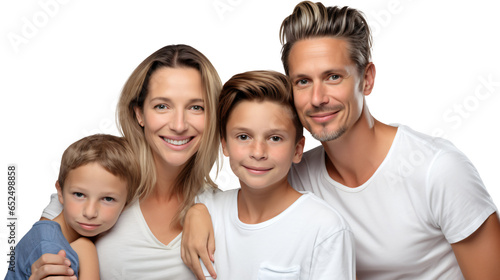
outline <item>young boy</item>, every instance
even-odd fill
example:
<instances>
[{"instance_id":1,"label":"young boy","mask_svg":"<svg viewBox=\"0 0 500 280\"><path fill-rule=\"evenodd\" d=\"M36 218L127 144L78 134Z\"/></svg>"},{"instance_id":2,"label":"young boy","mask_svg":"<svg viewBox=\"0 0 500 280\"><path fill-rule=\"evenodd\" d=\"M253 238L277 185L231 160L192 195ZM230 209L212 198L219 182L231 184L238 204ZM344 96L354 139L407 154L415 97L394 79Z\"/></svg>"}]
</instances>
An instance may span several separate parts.
<instances>
[{"instance_id":1,"label":"young boy","mask_svg":"<svg viewBox=\"0 0 500 280\"><path fill-rule=\"evenodd\" d=\"M41 256L46 253L56 254L61 250L65 251L75 275L79 279L99 279L99 268L97 254L94 243L85 237L93 237L108 230L114 225L125 206L130 202L139 183L140 175L139 167L134 155L127 142L122 138L109 135L92 135L84 138L74 143L67 148L62 157L59 176L56 185L59 200L63 206L63 211L54 220L44 220L35 223L32 228L20 241L15 249L16 263L14 269L7 272L6 279L28 279L31 274L31 265Z\"/></svg>"},{"instance_id":2,"label":"young boy","mask_svg":"<svg viewBox=\"0 0 500 280\"><path fill-rule=\"evenodd\" d=\"M252 71L233 76L223 87L219 101L217 116L224 155L229 157L230 166L240 181L241 189L217 193L211 198L201 199L206 205L212 217L217 248L215 252L215 267L218 279L355 279L355 259L353 235L347 223L336 210L309 192L299 193L290 186L287 177L291 164L301 161L305 139L302 134L302 126L293 106L291 86L284 75L273 71ZM212 279L209 275L205 270L206 279Z\"/></svg>"}]
</instances>

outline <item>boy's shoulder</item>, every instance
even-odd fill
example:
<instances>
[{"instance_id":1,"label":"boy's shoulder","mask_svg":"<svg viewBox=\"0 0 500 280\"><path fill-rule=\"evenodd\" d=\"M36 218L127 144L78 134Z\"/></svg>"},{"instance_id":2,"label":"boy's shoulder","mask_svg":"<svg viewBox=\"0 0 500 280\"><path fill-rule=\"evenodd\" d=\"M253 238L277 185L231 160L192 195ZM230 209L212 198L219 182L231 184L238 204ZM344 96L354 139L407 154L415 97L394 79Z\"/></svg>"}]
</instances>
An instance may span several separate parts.
<instances>
[{"instance_id":1,"label":"boy's shoulder","mask_svg":"<svg viewBox=\"0 0 500 280\"><path fill-rule=\"evenodd\" d=\"M60 225L58 223L51 220L44 220L40 221L37 221L27 233L23 237L21 241L31 243L35 242L50 241L56 241L60 239L60 237L64 237L62 233Z\"/></svg>"},{"instance_id":2,"label":"boy's shoulder","mask_svg":"<svg viewBox=\"0 0 500 280\"><path fill-rule=\"evenodd\" d=\"M300 216L312 226L316 226L327 229L337 231L346 230L350 231L351 230L347 222L341 214L337 210L322 199L310 192L305 191L300 193L303 194L296 203L295 215Z\"/></svg>"},{"instance_id":3,"label":"boy's shoulder","mask_svg":"<svg viewBox=\"0 0 500 280\"><path fill-rule=\"evenodd\" d=\"M78 264L78 258L76 253L65 238L58 223L50 220L37 221L33 226L22 238L16 246L16 270L20 271L15 273L22 273L31 274L31 264L44 254L47 253L57 254L61 250L65 250L67 258L69 258L72 264Z\"/></svg>"}]
</instances>

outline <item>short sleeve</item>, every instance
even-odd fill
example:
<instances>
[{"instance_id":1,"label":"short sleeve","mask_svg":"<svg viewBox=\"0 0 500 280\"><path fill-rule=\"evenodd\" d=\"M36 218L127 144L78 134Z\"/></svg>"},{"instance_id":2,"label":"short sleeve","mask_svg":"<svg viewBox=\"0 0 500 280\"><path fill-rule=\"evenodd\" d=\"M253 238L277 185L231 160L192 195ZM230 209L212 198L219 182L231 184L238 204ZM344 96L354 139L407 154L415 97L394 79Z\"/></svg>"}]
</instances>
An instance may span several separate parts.
<instances>
[{"instance_id":1,"label":"short sleeve","mask_svg":"<svg viewBox=\"0 0 500 280\"><path fill-rule=\"evenodd\" d=\"M457 150L438 153L430 166L427 179L427 192L429 196L430 206L431 212L436 226L440 228L449 243L456 243L466 238L476 231L489 216L497 210L480 177L476 169L465 155Z\"/></svg>"},{"instance_id":2,"label":"short sleeve","mask_svg":"<svg viewBox=\"0 0 500 280\"><path fill-rule=\"evenodd\" d=\"M63 208L62 204L59 202L57 193L53 193L51 196L50 201L46 208L43 210L42 217L52 220L56 217L62 212Z\"/></svg>"},{"instance_id":3,"label":"short sleeve","mask_svg":"<svg viewBox=\"0 0 500 280\"><path fill-rule=\"evenodd\" d=\"M354 236L350 230L342 230L333 234L328 238L316 245L313 254L312 266L311 268L310 279L345 279L354 280L356 273Z\"/></svg>"}]
</instances>

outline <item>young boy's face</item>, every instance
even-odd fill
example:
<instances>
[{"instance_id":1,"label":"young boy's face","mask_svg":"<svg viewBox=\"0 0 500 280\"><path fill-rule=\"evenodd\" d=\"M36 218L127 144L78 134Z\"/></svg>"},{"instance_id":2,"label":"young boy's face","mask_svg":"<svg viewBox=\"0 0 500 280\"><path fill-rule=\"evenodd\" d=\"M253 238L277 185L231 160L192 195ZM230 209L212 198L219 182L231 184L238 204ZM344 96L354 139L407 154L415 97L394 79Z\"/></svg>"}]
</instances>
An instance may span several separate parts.
<instances>
[{"instance_id":1,"label":"young boy's face","mask_svg":"<svg viewBox=\"0 0 500 280\"><path fill-rule=\"evenodd\" d=\"M82 236L90 237L95 236L110 229L116 222L125 205L127 196L127 182L124 180L110 173L97 163L90 163L72 170L68 173L62 192L58 182L56 185L58 190L59 201L63 204L63 212L66 223L78 233Z\"/></svg>"},{"instance_id":2,"label":"young boy's face","mask_svg":"<svg viewBox=\"0 0 500 280\"><path fill-rule=\"evenodd\" d=\"M287 183L287 175L292 162L300 162L304 145L304 137L296 143L296 134L292 119L292 114L289 109L277 103L269 101L242 101L235 106L230 114L226 127L226 134L223 138L222 143L224 155L229 157L230 165L234 173L240 180L241 187L260 189L273 186L280 186Z\"/></svg>"}]
</instances>

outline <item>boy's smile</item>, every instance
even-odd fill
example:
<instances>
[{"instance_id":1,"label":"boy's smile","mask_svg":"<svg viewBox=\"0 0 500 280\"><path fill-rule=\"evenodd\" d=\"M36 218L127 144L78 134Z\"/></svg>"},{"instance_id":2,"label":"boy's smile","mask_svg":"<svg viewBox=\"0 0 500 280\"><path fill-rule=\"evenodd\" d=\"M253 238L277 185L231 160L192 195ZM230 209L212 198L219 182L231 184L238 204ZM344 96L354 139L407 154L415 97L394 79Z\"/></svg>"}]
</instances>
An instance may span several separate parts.
<instances>
[{"instance_id":1,"label":"boy's smile","mask_svg":"<svg viewBox=\"0 0 500 280\"><path fill-rule=\"evenodd\" d=\"M271 101L240 101L230 113L226 128L227 133L222 141L223 152L229 159L231 167L236 176L240 179L241 187L246 188L262 189L271 186L287 185L286 177L292 162L298 162L303 148L303 140L296 143L294 125L292 121L292 115L288 108Z\"/></svg>"}]
</instances>

